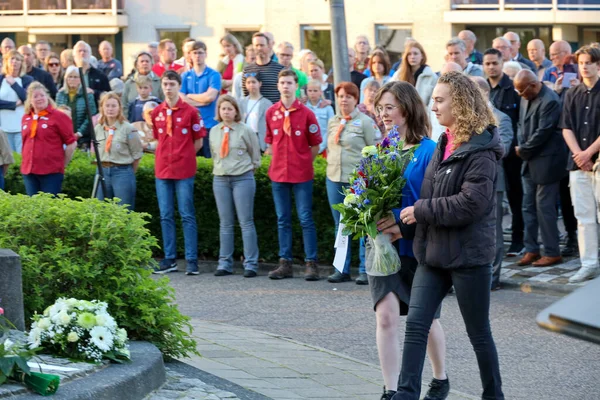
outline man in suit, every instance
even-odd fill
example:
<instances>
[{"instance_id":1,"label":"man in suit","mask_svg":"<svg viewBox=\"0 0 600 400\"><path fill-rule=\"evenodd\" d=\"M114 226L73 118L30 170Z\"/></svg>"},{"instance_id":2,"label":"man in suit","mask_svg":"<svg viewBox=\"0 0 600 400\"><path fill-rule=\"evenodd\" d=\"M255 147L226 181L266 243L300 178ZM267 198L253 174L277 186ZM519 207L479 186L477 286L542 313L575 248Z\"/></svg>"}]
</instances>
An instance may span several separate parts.
<instances>
[{"instance_id":1,"label":"man in suit","mask_svg":"<svg viewBox=\"0 0 600 400\"><path fill-rule=\"evenodd\" d=\"M559 183L564 174L566 163L566 146L558 127L561 111L561 103L557 94L540 82L535 73L527 70L521 70L514 79L515 89L522 98L519 122L519 144L515 150L518 156L524 160L522 171L523 193L523 212L525 227L525 254L517 264L522 266L531 264L536 267L546 267L562 262L559 245L558 217L556 205L559 198ZM540 257L540 247L538 241L538 229L540 230L545 254Z\"/></svg>"},{"instance_id":2,"label":"man in suit","mask_svg":"<svg viewBox=\"0 0 600 400\"><path fill-rule=\"evenodd\" d=\"M493 268L491 288L494 291L500 289L500 282L501 266L504 255L504 243L502 221L503 223L503 209L502 204L506 187L503 164L502 160L499 160L497 169L496 206L496 256L493 263ZM503 149L503 158L507 156L512 147L514 134L511 120L509 116L499 110L490 102L489 103L497 122L498 131ZM490 87L487 81L481 77L470 77L479 87L485 98L489 98L490 91Z\"/></svg>"},{"instance_id":3,"label":"man in suit","mask_svg":"<svg viewBox=\"0 0 600 400\"><path fill-rule=\"evenodd\" d=\"M520 45L521 47L520 37L517 33L509 31L502 36L510 42L510 46L511 60L518 62L522 65L524 64L527 68L535 72L537 69L533 62L523 57L523 56L520 52Z\"/></svg>"}]
</instances>

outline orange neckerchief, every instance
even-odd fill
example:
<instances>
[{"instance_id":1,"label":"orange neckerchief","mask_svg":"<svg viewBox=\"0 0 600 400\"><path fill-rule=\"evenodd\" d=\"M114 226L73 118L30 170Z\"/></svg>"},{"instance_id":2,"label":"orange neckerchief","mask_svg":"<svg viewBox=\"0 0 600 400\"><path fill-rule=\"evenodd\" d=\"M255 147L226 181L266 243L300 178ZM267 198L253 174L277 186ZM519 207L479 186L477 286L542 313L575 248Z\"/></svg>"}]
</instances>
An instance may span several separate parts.
<instances>
[{"instance_id":1,"label":"orange neckerchief","mask_svg":"<svg viewBox=\"0 0 600 400\"><path fill-rule=\"evenodd\" d=\"M40 117L44 117L50 113L46 110L42 110L39 114L34 114L32 111L30 114L32 117L33 121L31 127L30 138L34 139L37 133L38 121Z\"/></svg>"},{"instance_id":2,"label":"orange neckerchief","mask_svg":"<svg viewBox=\"0 0 600 400\"><path fill-rule=\"evenodd\" d=\"M220 152L220 158L226 158L229 152L229 133L231 128L227 125L223 125L221 129L223 129L224 133L222 140Z\"/></svg>"},{"instance_id":3,"label":"orange neckerchief","mask_svg":"<svg viewBox=\"0 0 600 400\"><path fill-rule=\"evenodd\" d=\"M106 141L105 146L105 152L111 153L110 152L112 143L116 128L117 127L111 126L104 126L104 130L109 132L109 135Z\"/></svg>"},{"instance_id":4,"label":"orange neckerchief","mask_svg":"<svg viewBox=\"0 0 600 400\"><path fill-rule=\"evenodd\" d=\"M291 126L290 113L297 110L294 108L287 109L282 105L280 109L280 111L284 113L284 117L283 129L284 133L288 135L289 137L291 134Z\"/></svg>"},{"instance_id":5,"label":"orange neckerchief","mask_svg":"<svg viewBox=\"0 0 600 400\"><path fill-rule=\"evenodd\" d=\"M334 138L336 144L339 143L340 137L346 125L352 118L351 116L346 116L341 118L340 124Z\"/></svg>"},{"instance_id":6,"label":"orange neckerchief","mask_svg":"<svg viewBox=\"0 0 600 400\"><path fill-rule=\"evenodd\" d=\"M172 128L172 112L179 109L180 108L176 107L170 108L167 103L166 105L167 109L166 110L167 119L166 117L167 131L167 135L171 137L172 137L173 133Z\"/></svg>"}]
</instances>

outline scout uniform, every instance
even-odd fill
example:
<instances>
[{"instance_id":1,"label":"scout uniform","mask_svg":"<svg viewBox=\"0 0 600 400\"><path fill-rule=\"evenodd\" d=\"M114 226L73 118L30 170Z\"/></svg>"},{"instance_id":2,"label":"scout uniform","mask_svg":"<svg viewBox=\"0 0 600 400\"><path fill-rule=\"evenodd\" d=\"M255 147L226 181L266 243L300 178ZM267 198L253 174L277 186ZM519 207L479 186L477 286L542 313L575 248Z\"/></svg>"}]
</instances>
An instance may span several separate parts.
<instances>
[{"instance_id":1,"label":"scout uniform","mask_svg":"<svg viewBox=\"0 0 600 400\"><path fill-rule=\"evenodd\" d=\"M246 124L234 122L228 127L222 122L211 129L209 136L210 140L210 148L213 160L213 174L219 176L238 176L260 167L261 161L260 149L257 135Z\"/></svg>"}]
</instances>

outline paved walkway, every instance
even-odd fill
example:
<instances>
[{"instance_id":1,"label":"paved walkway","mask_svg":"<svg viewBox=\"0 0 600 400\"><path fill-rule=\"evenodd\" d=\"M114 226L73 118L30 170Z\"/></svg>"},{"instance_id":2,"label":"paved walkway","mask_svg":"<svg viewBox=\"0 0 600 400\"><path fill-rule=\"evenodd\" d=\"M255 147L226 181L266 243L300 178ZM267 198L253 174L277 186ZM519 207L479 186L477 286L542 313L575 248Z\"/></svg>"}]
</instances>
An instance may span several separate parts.
<instances>
[{"instance_id":1,"label":"paved walkway","mask_svg":"<svg viewBox=\"0 0 600 400\"><path fill-rule=\"evenodd\" d=\"M194 318L192 322L195 337L198 343L198 350L203 356L180 360L209 373L276 400L299 399L350 399L373 400L382 393L382 379L379 367L335 352L301 343L278 335L258 331L246 328L205 321ZM477 399L471 396L452 391L449 400Z\"/></svg>"}]
</instances>

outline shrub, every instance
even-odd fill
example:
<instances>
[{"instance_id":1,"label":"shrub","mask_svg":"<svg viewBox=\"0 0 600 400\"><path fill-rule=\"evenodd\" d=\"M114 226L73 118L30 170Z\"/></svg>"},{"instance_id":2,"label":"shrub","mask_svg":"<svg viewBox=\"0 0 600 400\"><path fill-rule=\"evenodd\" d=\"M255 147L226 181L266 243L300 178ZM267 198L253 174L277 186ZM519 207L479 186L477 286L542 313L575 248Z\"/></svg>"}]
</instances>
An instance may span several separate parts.
<instances>
[{"instance_id":1,"label":"shrub","mask_svg":"<svg viewBox=\"0 0 600 400\"><path fill-rule=\"evenodd\" d=\"M93 199L70 199L63 196L55 198L45 194L29 197L22 195L10 195L0 191L0 248L11 249L20 255L23 269L23 290L25 306L25 315L27 322L35 312L41 313L59 297L71 297L84 300L99 300L107 302L112 315L120 326L126 329L131 339L149 341L155 344L166 357L183 357L195 352L195 342L191 337L189 318L181 314L174 303L174 290L169 286L167 278L155 280L151 278L152 250L158 243L146 227L147 214L131 213L112 202L103 202ZM68 182L76 183L76 177L71 175Z\"/></svg>"},{"instance_id":2,"label":"shrub","mask_svg":"<svg viewBox=\"0 0 600 400\"><path fill-rule=\"evenodd\" d=\"M219 221L212 189L212 160L198 157L198 168L195 181L195 201L198 225L199 254L207 258L218 258L219 244ZM260 257L268 261L278 261L277 219L271 192L271 182L267 174L270 158L265 157L260 168L255 173L257 190L255 204L255 222L259 241ZM317 230L319 257L320 262L323 267L334 260L334 226L326 190L325 179L326 161L319 157L315 162L315 175L313 195L313 214ZM154 155L145 154L141 161L137 174L136 210L152 215L148 226L153 236L162 238L158 206L155 189L154 166ZM67 169L62 191L70 198L89 197L91 193L95 168L91 163L92 159L85 153L77 152ZM17 157L17 163L10 168L6 178L6 190L12 193L25 193L22 177L19 172L20 158ZM296 257L303 258L302 231L294 209L293 226L294 247L293 252ZM183 255L183 238L179 218L176 216L178 253ZM235 249L236 256L243 255L243 249L240 231L236 228ZM156 247L154 255L160 255L160 251ZM357 260L358 250L353 252Z\"/></svg>"}]
</instances>

